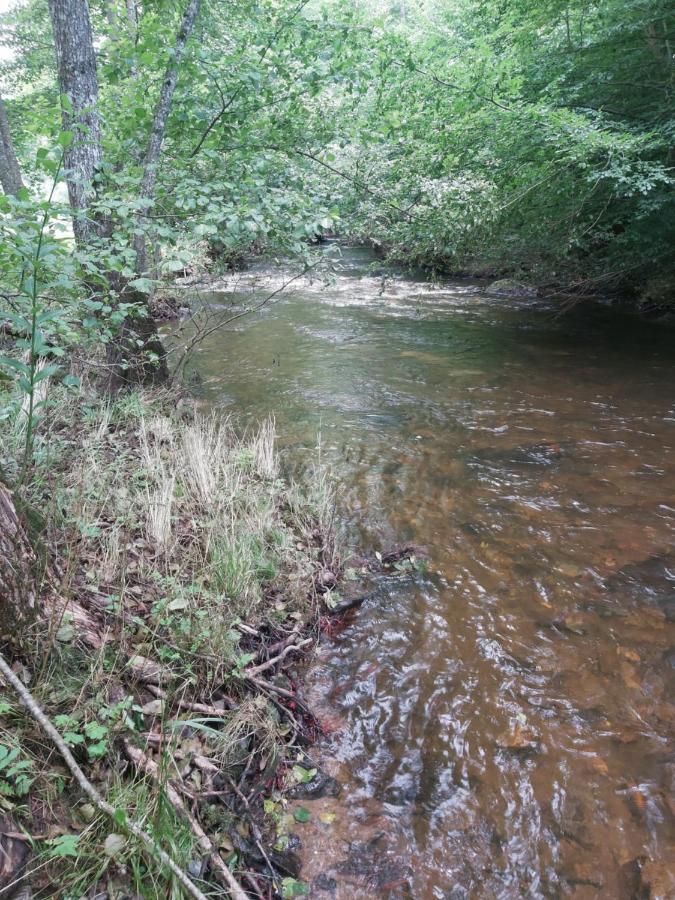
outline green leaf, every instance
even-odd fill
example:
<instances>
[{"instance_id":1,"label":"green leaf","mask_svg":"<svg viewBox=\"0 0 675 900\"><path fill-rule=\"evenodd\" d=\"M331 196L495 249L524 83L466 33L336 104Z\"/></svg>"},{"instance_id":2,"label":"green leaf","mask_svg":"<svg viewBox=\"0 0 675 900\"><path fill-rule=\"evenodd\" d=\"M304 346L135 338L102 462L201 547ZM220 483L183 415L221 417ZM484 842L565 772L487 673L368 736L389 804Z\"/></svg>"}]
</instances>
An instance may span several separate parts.
<instances>
[{"instance_id":1,"label":"green leaf","mask_svg":"<svg viewBox=\"0 0 675 900\"><path fill-rule=\"evenodd\" d=\"M87 746L87 752L90 758L94 758L92 759L103 757L107 753L108 747L108 741L100 741L100 742L93 744Z\"/></svg>"},{"instance_id":2,"label":"green leaf","mask_svg":"<svg viewBox=\"0 0 675 900\"><path fill-rule=\"evenodd\" d=\"M181 260L177 259L168 260L163 263L162 268L165 272L175 272L182 271L185 267L185 262Z\"/></svg>"},{"instance_id":3,"label":"green leaf","mask_svg":"<svg viewBox=\"0 0 675 900\"><path fill-rule=\"evenodd\" d=\"M308 783L313 780L317 773L317 769L315 768L308 770L299 765L294 765L292 769L294 775L298 783Z\"/></svg>"},{"instance_id":4,"label":"green leaf","mask_svg":"<svg viewBox=\"0 0 675 900\"><path fill-rule=\"evenodd\" d=\"M5 366L28 377L30 376L30 367L24 363L10 357L0 356L0 365Z\"/></svg>"},{"instance_id":5,"label":"green leaf","mask_svg":"<svg viewBox=\"0 0 675 900\"><path fill-rule=\"evenodd\" d=\"M65 834L57 837L46 842L49 848L49 856L53 858L73 857L77 857L78 853L78 845L80 838L80 834Z\"/></svg>"},{"instance_id":6,"label":"green leaf","mask_svg":"<svg viewBox=\"0 0 675 900\"><path fill-rule=\"evenodd\" d=\"M83 729L90 740L99 740L103 738L108 734L108 727L96 722L88 722Z\"/></svg>"},{"instance_id":7,"label":"green leaf","mask_svg":"<svg viewBox=\"0 0 675 900\"><path fill-rule=\"evenodd\" d=\"M140 277L128 282L129 286L142 293L150 293L154 286L155 282L151 279L143 277Z\"/></svg>"},{"instance_id":8,"label":"green leaf","mask_svg":"<svg viewBox=\"0 0 675 900\"><path fill-rule=\"evenodd\" d=\"M290 877L287 877L282 880L282 898L292 898L309 895L309 885Z\"/></svg>"},{"instance_id":9,"label":"green leaf","mask_svg":"<svg viewBox=\"0 0 675 900\"><path fill-rule=\"evenodd\" d=\"M127 815L125 810L121 809L117 809L114 814L113 819L115 823L121 826L125 826L127 822Z\"/></svg>"},{"instance_id":10,"label":"green leaf","mask_svg":"<svg viewBox=\"0 0 675 900\"><path fill-rule=\"evenodd\" d=\"M306 823L310 820L311 816L310 812L304 807L299 807L293 811L293 816L296 822L302 823Z\"/></svg>"},{"instance_id":11,"label":"green leaf","mask_svg":"<svg viewBox=\"0 0 675 900\"><path fill-rule=\"evenodd\" d=\"M56 365L49 365L42 368L36 372L33 380L33 384L36 384L49 378L58 373L60 367Z\"/></svg>"}]
</instances>

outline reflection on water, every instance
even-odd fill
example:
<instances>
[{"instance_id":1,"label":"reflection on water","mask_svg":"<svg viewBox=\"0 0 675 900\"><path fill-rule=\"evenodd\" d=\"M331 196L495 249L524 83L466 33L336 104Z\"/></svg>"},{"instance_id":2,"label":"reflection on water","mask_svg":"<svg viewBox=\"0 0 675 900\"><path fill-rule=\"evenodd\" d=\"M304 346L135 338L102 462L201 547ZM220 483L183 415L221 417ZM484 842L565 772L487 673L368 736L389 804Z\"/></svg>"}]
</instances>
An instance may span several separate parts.
<instances>
[{"instance_id":1,"label":"reflection on water","mask_svg":"<svg viewBox=\"0 0 675 900\"><path fill-rule=\"evenodd\" d=\"M402 541L425 545L432 556L429 575L386 581L341 634L323 646L310 675L310 696L338 726L321 753L343 787L341 798L309 801L313 821L301 829L307 878L316 897L502 898L675 896L671 849L675 760L672 754L675 646L675 359L672 330L599 307L555 317L551 308L490 298L468 285L432 285L366 271L363 254L347 250L335 284L296 284L282 302L207 339L196 359L210 402L257 417L274 410L283 445L314 447L318 430L344 486L343 505L362 543L377 549ZM219 303L237 302L236 295L210 298Z\"/></svg>"}]
</instances>

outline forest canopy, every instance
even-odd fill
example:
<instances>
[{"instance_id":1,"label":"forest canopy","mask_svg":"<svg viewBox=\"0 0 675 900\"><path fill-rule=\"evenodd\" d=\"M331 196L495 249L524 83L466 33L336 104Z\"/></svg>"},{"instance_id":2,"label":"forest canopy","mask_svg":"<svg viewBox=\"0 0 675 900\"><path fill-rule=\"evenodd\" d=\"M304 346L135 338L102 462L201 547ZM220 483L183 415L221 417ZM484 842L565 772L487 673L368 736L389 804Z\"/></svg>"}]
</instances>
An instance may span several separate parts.
<instances>
[{"instance_id":1,"label":"forest canopy","mask_svg":"<svg viewBox=\"0 0 675 900\"><path fill-rule=\"evenodd\" d=\"M243 255L264 250L302 257L311 238L328 231L371 242L396 259L437 271L511 277L582 292L631 289L641 297L664 300L672 293L675 226L673 163L675 61L673 8L664 0L532 0L352 2L271 0L179 3L174 0L96 0L89 5L98 87L96 111L102 146L88 215L106 219L105 234L76 261L88 271L115 272L144 294L152 290L152 281L206 259L235 264ZM68 97L59 81L48 0L23 0L1 15L3 118L27 189L19 203L37 202L68 174L62 148L87 125L69 128ZM163 86L189 4L196 13L179 62L156 160L144 168ZM137 260L140 231L152 247L153 269ZM61 280L76 291L82 269ZM150 170L153 197L144 197Z\"/></svg>"}]
</instances>

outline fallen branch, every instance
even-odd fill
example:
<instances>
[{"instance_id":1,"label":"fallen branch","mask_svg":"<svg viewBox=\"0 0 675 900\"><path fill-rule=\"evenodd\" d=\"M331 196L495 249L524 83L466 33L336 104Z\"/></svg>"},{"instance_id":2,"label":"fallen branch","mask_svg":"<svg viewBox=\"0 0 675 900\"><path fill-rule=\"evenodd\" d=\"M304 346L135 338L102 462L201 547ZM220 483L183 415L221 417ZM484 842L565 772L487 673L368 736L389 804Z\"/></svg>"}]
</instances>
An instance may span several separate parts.
<instances>
[{"instance_id":1,"label":"fallen branch","mask_svg":"<svg viewBox=\"0 0 675 900\"><path fill-rule=\"evenodd\" d=\"M259 687L283 697L287 698L295 702L300 706L303 706L295 694L289 691L263 679L245 673L246 680Z\"/></svg>"},{"instance_id":2,"label":"fallen branch","mask_svg":"<svg viewBox=\"0 0 675 900\"><path fill-rule=\"evenodd\" d=\"M307 623L297 622L289 633L285 637L266 647L262 647L256 654L256 660L259 662L264 660L266 654L273 654L279 652L295 640Z\"/></svg>"},{"instance_id":3,"label":"fallen branch","mask_svg":"<svg viewBox=\"0 0 675 900\"><path fill-rule=\"evenodd\" d=\"M182 869L173 860L137 823L125 819L121 826L118 817L119 811L104 799L87 779L62 737L28 690L11 668L1 653L0 655L0 672L12 687L30 714L39 724L55 745L71 773L83 791L100 811L115 821L117 827L121 827L139 840L173 874L190 896L198 900L208 900ZM237 894L233 892L233 896L238 900L246 900L246 895L241 892Z\"/></svg>"},{"instance_id":4,"label":"fallen branch","mask_svg":"<svg viewBox=\"0 0 675 900\"><path fill-rule=\"evenodd\" d=\"M180 699L176 699L171 702L180 708L196 712L216 718L222 718L231 710L235 707L234 701L229 698L221 698L226 708L221 710L217 707L207 704ZM146 684L146 689L160 699L167 699L167 693L157 686L150 684Z\"/></svg>"},{"instance_id":5,"label":"fallen branch","mask_svg":"<svg viewBox=\"0 0 675 900\"><path fill-rule=\"evenodd\" d=\"M313 642L313 638L307 638L296 644L292 644L284 648L280 654L255 667L245 669L244 672L247 677L253 677L274 666L289 654L294 651L299 651L304 647Z\"/></svg>"},{"instance_id":6,"label":"fallen branch","mask_svg":"<svg viewBox=\"0 0 675 900\"><path fill-rule=\"evenodd\" d=\"M166 796L173 807L188 823L199 846L209 858L210 865L219 881L229 890L231 896L237 900L248 900L248 897L196 819L189 813L177 791L170 781L164 781L163 788ZM147 774L159 783L161 779L157 763L125 739L123 743L125 752L138 770Z\"/></svg>"}]
</instances>

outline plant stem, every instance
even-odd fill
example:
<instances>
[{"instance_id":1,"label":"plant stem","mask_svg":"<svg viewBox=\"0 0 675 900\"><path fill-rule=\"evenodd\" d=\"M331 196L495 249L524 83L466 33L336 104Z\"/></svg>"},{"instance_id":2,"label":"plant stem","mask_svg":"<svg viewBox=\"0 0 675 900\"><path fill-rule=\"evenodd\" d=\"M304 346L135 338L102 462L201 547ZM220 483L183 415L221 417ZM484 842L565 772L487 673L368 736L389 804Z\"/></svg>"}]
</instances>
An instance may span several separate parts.
<instances>
[{"instance_id":1,"label":"plant stem","mask_svg":"<svg viewBox=\"0 0 675 900\"><path fill-rule=\"evenodd\" d=\"M22 466L19 484L23 485L28 471L29 463L32 457L34 440L35 379L38 362L38 356L36 352L37 334L38 300L38 269L44 234L50 218L52 200L56 187L63 162L65 150L63 151L54 176L39 230L37 244L32 267L31 310L31 336L29 366L29 378L27 426Z\"/></svg>"}]
</instances>

